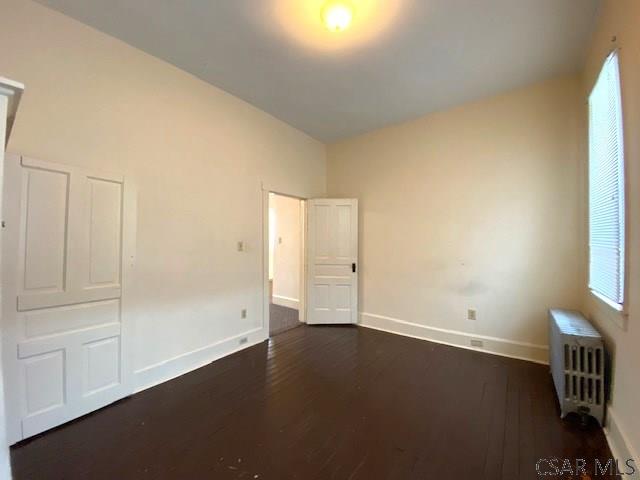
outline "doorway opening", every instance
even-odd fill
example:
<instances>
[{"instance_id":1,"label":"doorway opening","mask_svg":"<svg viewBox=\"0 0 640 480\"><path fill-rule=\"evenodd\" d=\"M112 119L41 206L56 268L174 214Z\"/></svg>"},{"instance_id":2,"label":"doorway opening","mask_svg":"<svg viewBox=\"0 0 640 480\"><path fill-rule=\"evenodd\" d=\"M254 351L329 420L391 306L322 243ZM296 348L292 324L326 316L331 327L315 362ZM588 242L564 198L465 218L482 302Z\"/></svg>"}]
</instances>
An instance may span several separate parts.
<instances>
[{"instance_id":1,"label":"doorway opening","mask_svg":"<svg viewBox=\"0 0 640 480\"><path fill-rule=\"evenodd\" d=\"M271 337L301 325L304 320L304 252L305 201L300 198L269 192L268 197L268 306L267 313L268 317L269 335Z\"/></svg>"}]
</instances>

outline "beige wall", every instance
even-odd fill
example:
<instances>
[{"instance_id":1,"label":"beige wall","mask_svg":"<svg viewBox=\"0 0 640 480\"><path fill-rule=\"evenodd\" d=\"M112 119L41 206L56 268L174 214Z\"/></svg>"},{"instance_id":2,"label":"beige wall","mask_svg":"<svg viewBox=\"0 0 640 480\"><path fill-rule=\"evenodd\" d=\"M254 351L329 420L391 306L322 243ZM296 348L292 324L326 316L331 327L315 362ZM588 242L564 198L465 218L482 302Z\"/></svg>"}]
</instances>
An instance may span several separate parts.
<instances>
[{"instance_id":1,"label":"beige wall","mask_svg":"<svg viewBox=\"0 0 640 480\"><path fill-rule=\"evenodd\" d=\"M332 196L358 197L360 201L360 291L362 319L365 324L468 346L469 336L485 335L491 350L544 360L546 356L548 307L578 308L581 302L583 273L581 212L579 208L579 140L582 109L579 76L564 77L360 136L328 147L328 193ZM477 309L477 321L466 320L468 307Z\"/></svg>"},{"instance_id":2,"label":"beige wall","mask_svg":"<svg viewBox=\"0 0 640 480\"><path fill-rule=\"evenodd\" d=\"M624 129L627 208L627 299L628 317L614 311L592 296L585 287L584 293L584 309L605 335L613 362L613 387L610 407L608 411L608 427L614 449L618 448L620 456L632 455L640 462L640 415L638 411L640 403L640 294L640 185L640 4L637 0L608 0L603 3L597 29L592 42L585 71L583 99L585 102L604 60L614 46L620 47L619 54L622 94ZM585 128L584 135L585 153L583 157L586 171L587 156L586 152L587 132ZM586 190L587 178L585 174L583 202L587 203ZM583 114L586 127L588 112L585 107ZM613 36L617 37L616 44L611 41ZM586 231L587 220L585 216L584 223ZM587 259L585 255L584 263L586 268Z\"/></svg>"},{"instance_id":3,"label":"beige wall","mask_svg":"<svg viewBox=\"0 0 640 480\"><path fill-rule=\"evenodd\" d=\"M122 173L138 186L137 263L129 297L130 313L135 322L134 365L142 384L158 381L191 366L185 353L195 352L203 362L206 347L262 326L262 182L275 189L302 196L322 196L325 192L325 147L319 142L230 95L174 67L40 5L26 0L0 0L0 44L5 46L0 57L0 74L27 84L8 150L46 160ZM237 252L237 241L245 241L246 252ZM248 319L239 318L242 308L248 309Z\"/></svg>"},{"instance_id":4,"label":"beige wall","mask_svg":"<svg viewBox=\"0 0 640 480\"><path fill-rule=\"evenodd\" d=\"M275 217L275 238L273 256L273 303L295 308L299 307L300 293L301 227L301 202L297 199L280 195L271 195L271 205L274 209Z\"/></svg>"}]
</instances>

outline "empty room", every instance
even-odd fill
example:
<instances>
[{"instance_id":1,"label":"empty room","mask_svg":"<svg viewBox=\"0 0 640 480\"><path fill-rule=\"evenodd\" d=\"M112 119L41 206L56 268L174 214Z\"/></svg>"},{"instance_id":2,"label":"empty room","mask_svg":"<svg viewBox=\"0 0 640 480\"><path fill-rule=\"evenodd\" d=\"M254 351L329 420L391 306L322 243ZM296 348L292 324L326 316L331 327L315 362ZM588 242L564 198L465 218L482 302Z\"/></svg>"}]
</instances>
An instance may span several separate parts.
<instances>
[{"instance_id":1,"label":"empty room","mask_svg":"<svg viewBox=\"0 0 640 480\"><path fill-rule=\"evenodd\" d=\"M357 480L596 478L640 479L640 21L640 0L0 0L0 233L0 480L152 479Z\"/></svg>"}]
</instances>

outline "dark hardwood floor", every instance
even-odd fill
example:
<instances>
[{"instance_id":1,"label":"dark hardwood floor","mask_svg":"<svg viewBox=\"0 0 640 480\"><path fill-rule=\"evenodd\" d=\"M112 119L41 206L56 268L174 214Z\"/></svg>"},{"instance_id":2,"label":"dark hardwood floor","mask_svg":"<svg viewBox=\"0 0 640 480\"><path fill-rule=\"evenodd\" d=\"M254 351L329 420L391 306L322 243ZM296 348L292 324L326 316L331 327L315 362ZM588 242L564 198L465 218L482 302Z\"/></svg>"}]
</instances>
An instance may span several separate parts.
<instances>
[{"instance_id":1,"label":"dark hardwood floor","mask_svg":"<svg viewBox=\"0 0 640 480\"><path fill-rule=\"evenodd\" d=\"M611 456L600 428L581 429L576 421L560 421L547 367L355 327L311 327L303 326L141 393L12 448L12 464L16 479L406 479L509 479L562 478L537 476L535 466L538 458L584 458L591 470L595 458L606 459Z\"/></svg>"},{"instance_id":2,"label":"dark hardwood floor","mask_svg":"<svg viewBox=\"0 0 640 480\"><path fill-rule=\"evenodd\" d=\"M290 329L298 327L302 325L299 320L299 314L298 310L291 308L271 303L270 302L269 309L270 313L269 324L269 332L270 336L274 336Z\"/></svg>"}]
</instances>

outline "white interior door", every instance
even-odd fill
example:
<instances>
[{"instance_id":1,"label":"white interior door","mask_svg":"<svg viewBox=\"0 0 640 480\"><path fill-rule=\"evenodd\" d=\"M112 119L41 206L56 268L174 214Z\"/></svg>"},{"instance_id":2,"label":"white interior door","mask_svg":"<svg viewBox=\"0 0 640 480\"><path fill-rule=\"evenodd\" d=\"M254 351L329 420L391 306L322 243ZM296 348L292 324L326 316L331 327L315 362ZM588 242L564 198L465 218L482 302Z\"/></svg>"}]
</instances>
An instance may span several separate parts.
<instances>
[{"instance_id":1,"label":"white interior door","mask_svg":"<svg viewBox=\"0 0 640 480\"><path fill-rule=\"evenodd\" d=\"M307 302L307 324L356 324L358 312L358 203L356 199L314 199L308 201L307 212L308 231L307 266L307 287L308 291Z\"/></svg>"},{"instance_id":2,"label":"white interior door","mask_svg":"<svg viewBox=\"0 0 640 480\"><path fill-rule=\"evenodd\" d=\"M135 218L135 202L122 177L16 156L7 156L5 164L5 192L3 218L6 223L3 242L3 347L9 442L13 443L92 411L131 393L132 387L125 325L122 320L122 295L124 274L133 264L132 237Z\"/></svg>"}]
</instances>

